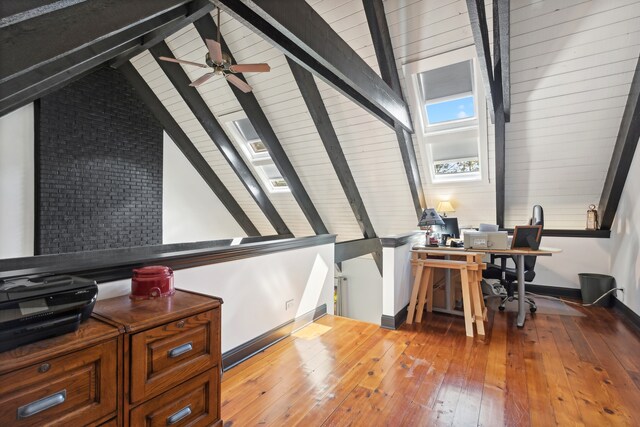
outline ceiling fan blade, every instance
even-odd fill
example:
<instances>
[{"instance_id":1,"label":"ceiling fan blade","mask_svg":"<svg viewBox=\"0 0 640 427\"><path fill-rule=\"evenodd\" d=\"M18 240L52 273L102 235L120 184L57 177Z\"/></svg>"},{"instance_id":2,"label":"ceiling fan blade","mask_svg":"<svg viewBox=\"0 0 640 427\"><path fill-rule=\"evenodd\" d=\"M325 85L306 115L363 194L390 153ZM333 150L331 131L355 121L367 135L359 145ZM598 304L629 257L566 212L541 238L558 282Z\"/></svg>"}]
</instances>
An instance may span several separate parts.
<instances>
[{"instance_id":1,"label":"ceiling fan blade","mask_svg":"<svg viewBox=\"0 0 640 427\"><path fill-rule=\"evenodd\" d=\"M228 68L233 72L270 72L270 66L264 62L259 64L238 64L232 65Z\"/></svg>"},{"instance_id":2,"label":"ceiling fan blade","mask_svg":"<svg viewBox=\"0 0 640 427\"><path fill-rule=\"evenodd\" d=\"M251 86L236 76L232 74L228 74L224 76L229 82L237 87L245 93L251 92L252 90Z\"/></svg>"},{"instance_id":3,"label":"ceiling fan blade","mask_svg":"<svg viewBox=\"0 0 640 427\"><path fill-rule=\"evenodd\" d=\"M160 56L159 59L164 61L178 63L189 65L197 66L203 68L207 68L207 65L193 62L189 61L172 58L168 57Z\"/></svg>"},{"instance_id":4,"label":"ceiling fan blade","mask_svg":"<svg viewBox=\"0 0 640 427\"><path fill-rule=\"evenodd\" d=\"M191 83L190 84L189 86L193 87L197 87L209 80L209 79L215 75L215 73L211 72L213 73L207 73L202 76Z\"/></svg>"},{"instance_id":5,"label":"ceiling fan blade","mask_svg":"<svg viewBox=\"0 0 640 427\"><path fill-rule=\"evenodd\" d=\"M214 63L221 64L223 61L222 51L220 43L216 41L209 39L205 39L206 44L209 51L210 56Z\"/></svg>"}]
</instances>

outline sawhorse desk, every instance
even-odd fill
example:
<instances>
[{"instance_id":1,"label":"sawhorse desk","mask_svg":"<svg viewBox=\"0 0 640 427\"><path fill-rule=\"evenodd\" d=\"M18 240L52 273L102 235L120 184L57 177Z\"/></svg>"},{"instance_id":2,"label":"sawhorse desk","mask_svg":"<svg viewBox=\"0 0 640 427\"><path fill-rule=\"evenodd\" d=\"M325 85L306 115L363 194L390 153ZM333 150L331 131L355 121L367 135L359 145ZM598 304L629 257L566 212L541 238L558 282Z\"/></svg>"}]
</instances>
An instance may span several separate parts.
<instances>
[{"instance_id":1,"label":"sawhorse desk","mask_svg":"<svg viewBox=\"0 0 640 427\"><path fill-rule=\"evenodd\" d=\"M479 335L485 335L484 322L487 318L487 314L482 295L481 287L482 271L486 266L482 261L483 254L469 251L453 253L432 248L422 248L412 251L412 270L415 277L408 308L407 323L412 324L414 317L417 322L422 321L422 316L426 302L428 312L433 311L433 281L434 269L456 270L460 272L463 303L463 315L465 322L466 336L474 337L474 324ZM449 259L453 256L456 260Z\"/></svg>"},{"instance_id":2,"label":"sawhorse desk","mask_svg":"<svg viewBox=\"0 0 640 427\"><path fill-rule=\"evenodd\" d=\"M449 253L450 255L468 252L487 254L514 256L516 260L518 291L518 304L517 327L524 327L526 313L524 296L525 294L525 284L524 275L525 265L524 261L526 256L552 256L553 254L562 252L562 249L552 248L545 248L541 247L537 250L520 248L516 249L506 249L502 250L494 249L471 249L444 247L433 248L421 246L415 246L412 250L417 252L426 250L431 251L436 251L444 253ZM446 299L448 304L450 300Z\"/></svg>"}]
</instances>

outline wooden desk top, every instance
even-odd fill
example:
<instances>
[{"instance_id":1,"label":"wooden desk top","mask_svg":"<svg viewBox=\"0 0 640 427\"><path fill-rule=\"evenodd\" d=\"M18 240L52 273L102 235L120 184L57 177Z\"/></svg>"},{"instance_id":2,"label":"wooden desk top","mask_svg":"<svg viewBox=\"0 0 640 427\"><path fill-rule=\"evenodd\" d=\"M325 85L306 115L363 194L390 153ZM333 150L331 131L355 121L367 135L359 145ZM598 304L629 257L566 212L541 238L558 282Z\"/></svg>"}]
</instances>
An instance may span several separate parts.
<instances>
[{"instance_id":1,"label":"wooden desk top","mask_svg":"<svg viewBox=\"0 0 640 427\"><path fill-rule=\"evenodd\" d=\"M541 256L550 256L556 253L562 252L562 250L558 248L553 248L541 247L537 250L529 249L506 249L502 250L492 249L476 249L476 248L468 250L464 248L455 248L443 246L444 247L436 247L414 246L411 252L418 252L434 254L449 255L453 253L461 254L472 253L485 253L499 255L518 255Z\"/></svg>"},{"instance_id":2,"label":"wooden desk top","mask_svg":"<svg viewBox=\"0 0 640 427\"><path fill-rule=\"evenodd\" d=\"M97 301L93 312L94 316L124 326L125 332L135 332L158 324L173 321L197 312L203 311L220 306L221 302L219 298L207 296L176 289L176 293L170 297L142 300L131 300L128 295Z\"/></svg>"}]
</instances>

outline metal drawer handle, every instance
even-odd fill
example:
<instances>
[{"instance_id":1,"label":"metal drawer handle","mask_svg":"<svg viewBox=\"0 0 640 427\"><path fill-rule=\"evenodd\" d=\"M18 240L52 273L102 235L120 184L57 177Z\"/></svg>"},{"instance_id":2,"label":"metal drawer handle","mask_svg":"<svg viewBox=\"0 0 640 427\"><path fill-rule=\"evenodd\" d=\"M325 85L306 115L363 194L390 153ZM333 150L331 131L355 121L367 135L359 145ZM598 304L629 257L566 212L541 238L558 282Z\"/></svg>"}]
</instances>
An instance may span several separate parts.
<instances>
[{"instance_id":1,"label":"metal drawer handle","mask_svg":"<svg viewBox=\"0 0 640 427\"><path fill-rule=\"evenodd\" d=\"M189 405L184 408L178 411L169 417L167 419L165 424L170 425L174 424L183 419L191 414L191 406Z\"/></svg>"},{"instance_id":2,"label":"metal drawer handle","mask_svg":"<svg viewBox=\"0 0 640 427\"><path fill-rule=\"evenodd\" d=\"M45 410L63 403L66 399L66 389L59 392L44 398L19 407L17 413L19 419L23 419L31 416Z\"/></svg>"},{"instance_id":3,"label":"metal drawer handle","mask_svg":"<svg viewBox=\"0 0 640 427\"><path fill-rule=\"evenodd\" d=\"M193 349L192 342L188 342L188 343L176 347L168 352L170 358L174 358L179 356L192 350Z\"/></svg>"}]
</instances>

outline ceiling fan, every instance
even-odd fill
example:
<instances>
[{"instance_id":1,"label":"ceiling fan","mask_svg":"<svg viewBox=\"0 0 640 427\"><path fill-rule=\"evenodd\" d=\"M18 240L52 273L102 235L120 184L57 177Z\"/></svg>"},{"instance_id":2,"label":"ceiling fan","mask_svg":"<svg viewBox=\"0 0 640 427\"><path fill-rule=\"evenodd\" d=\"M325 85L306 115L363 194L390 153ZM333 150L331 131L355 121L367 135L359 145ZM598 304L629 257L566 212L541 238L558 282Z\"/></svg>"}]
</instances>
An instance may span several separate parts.
<instances>
[{"instance_id":1,"label":"ceiling fan","mask_svg":"<svg viewBox=\"0 0 640 427\"><path fill-rule=\"evenodd\" d=\"M169 57L159 56L160 60L205 68L210 68L213 70L207 73L190 83L190 86L197 87L206 82L215 75L220 75L224 76L226 80L237 87L244 92L247 93L252 91L251 86L233 74L235 73L250 72L270 72L270 67L267 63L249 64L232 64L231 57L227 53L223 53L220 42L220 9L218 9L217 22L217 40L205 39L208 51L205 57L205 64L198 63Z\"/></svg>"}]
</instances>

